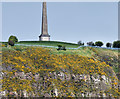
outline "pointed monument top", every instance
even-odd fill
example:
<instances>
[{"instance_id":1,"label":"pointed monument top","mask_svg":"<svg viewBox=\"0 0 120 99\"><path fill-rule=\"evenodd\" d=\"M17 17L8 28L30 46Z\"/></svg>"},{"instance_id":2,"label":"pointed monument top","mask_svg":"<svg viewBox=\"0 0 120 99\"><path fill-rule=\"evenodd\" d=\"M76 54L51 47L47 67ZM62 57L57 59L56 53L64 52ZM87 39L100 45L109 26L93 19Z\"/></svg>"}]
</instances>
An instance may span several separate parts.
<instances>
[{"instance_id":1,"label":"pointed monument top","mask_svg":"<svg viewBox=\"0 0 120 99\"><path fill-rule=\"evenodd\" d=\"M46 2L43 2L42 15L42 24L41 35L39 36L39 40L42 41L49 41L50 39L50 35L48 34L48 30L47 17L47 13Z\"/></svg>"}]
</instances>

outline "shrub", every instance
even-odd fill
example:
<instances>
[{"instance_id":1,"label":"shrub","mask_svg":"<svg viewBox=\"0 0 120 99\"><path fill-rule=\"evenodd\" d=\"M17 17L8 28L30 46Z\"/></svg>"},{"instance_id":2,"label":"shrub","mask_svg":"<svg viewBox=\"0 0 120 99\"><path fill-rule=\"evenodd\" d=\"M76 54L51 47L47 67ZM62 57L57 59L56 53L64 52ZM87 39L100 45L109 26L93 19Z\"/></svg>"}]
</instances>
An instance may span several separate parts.
<instances>
[{"instance_id":1,"label":"shrub","mask_svg":"<svg viewBox=\"0 0 120 99\"><path fill-rule=\"evenodd\" d=\"M66 50L65 46L59 45L58 44L58 49L56 50Z\"/></svg>"},{"instance_id":2,"label":"shrub","mask_svg":"<svg viewBox=\"0 0 120 99\"><path fill-rule=\"evenodd\" d=\"M87 42L87 45L91 46L95 46L94 42L90 41L92 42Z\"/></svg>"},{"instance_id":3,"label":"shrub","mask_svg":"<svg viewBox=\"0 0 120 99\"><path fill-rule=\"evenodd\" d=\"M62 46L63 45L58 45L58 49L56 50L61 50Z\"/></svg>"},{"instance_id":4,"label":"shrub","mask_svg":"<svg viewBox=\"0 0 120 99\"><path fill-rule=\"evenodd\" d=\"M8 40L9 43L9 41L18 42L18 40L16 36L11 35Z\"/></svg>"},{"instance_id":5,"label":"shrub","mask_svg":"<svg viewBox=\"0 0 120 99\"><path fill-rule=\"evenodd\" d=\"M100 47L103 46L103 42L99 41L97 41L96 40L95 45Z\"/></svg>"},{"instance_id":6,"label":"shrub","mask_svg":"<svg viewBox=\"0 0 120 99\"><path fill-rule=\"evenodd\" d=\"M110 42L106 43L106 47L111 47L112 45L112 43L108 43Z\"/></svg>"},{"instance_id":7,"label":"shrub","mask_svg":"<svg viewBox=\"0 0 120 99\"><path fill-rule=\"evenodd\" d=\"M119 41L114 41L113 43L113 47L116 48L120 48L120 41L118 40Z\"/></svg>"},{"instance_id":8,"label":"shrub","mask_svg":"<svg viewBox=\"0 0 120 99\"><path fill-rule=\"evenodd\" d=\"M63 45L62 50L65 50L66 51L65 45L64 47Z\"/></svg>"},{"instance_id":9,"label":"shrub","mask_svg":"<svg viewBox=\"0 0 120 99\"><path fill-rule=\"evenodd\" d=\"M14 46L14 41L10 40L8 43L9 45Z\"/></svg>"},{"instance_id":10,"label":"shrub","mask_svg":"<svg viewBox=\"0 0 120 99\"><path fill-rule=\"evenodd\" d=\"M81 41L78 41L78 45L83 45L85 44Z\"/></svg>"},{"instance_id":11,"label":"shrub","mask_svg":"<svg viewBox=\"0 0 120 99\"><path fill-rule=\"evenodd\" d=\"M61 46L63 45L58 45L59 48L63 47Z\"/></svg>"}]
</instances>

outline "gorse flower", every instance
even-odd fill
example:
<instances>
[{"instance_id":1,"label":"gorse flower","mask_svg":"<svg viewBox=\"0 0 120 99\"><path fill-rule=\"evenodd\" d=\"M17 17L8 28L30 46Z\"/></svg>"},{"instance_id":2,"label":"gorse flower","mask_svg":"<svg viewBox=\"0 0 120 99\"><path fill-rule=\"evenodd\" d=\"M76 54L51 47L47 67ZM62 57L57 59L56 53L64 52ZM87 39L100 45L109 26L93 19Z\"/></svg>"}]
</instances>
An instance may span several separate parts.
<instances>
[{"instance_id":1,"label":"gorse flower","mask_svg":"<svg viewBox=\"0 0 120 99\"><path fill-rule=\"evenodd\" d=\"M97 74L102 76L103 75L107 76L109 79L110 77L114 79L117 77L113 78L110 73L111 71L111 67L104 62L101 62L92 58L83 56L75 55L55 55L50 53L50 50L48 50L44 48L36 48L32 47L30 48L26 48L23 52L11 50L7 51L3 51L2 60L2 66L7 69L3 71L4 74L2 82L3 84L2 90L15 91L19 93L26 90L29 93L33 95L36 94L38 95L42 93L51 93L50 91L53 89L57 88L58 91L60 96L64 96L65 95L71 97L71 94L75 93L78 97L80 93L84 93L87 89L90 93L91 88L86 79L87 79L88 76L86 76L85 80L85 76L78 80L75 80L77 76L82 75L91 75ZM114 81L113 84L117 86L117 82ZM117 94L117 92L113 94Z\"/></svg>"}]
</instances>

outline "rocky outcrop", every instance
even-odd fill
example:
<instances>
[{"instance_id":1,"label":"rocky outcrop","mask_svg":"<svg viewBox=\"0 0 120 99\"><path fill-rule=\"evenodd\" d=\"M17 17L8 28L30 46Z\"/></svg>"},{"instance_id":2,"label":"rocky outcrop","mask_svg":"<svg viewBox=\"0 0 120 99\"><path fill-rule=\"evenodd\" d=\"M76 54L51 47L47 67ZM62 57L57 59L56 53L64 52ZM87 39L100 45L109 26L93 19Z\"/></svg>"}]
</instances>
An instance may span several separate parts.
<instances>
[{"instance_id":1,"label":"rocky outcrop","mask_svg":"<svg viewBox=\"0 0 120 99\"><path fill-rule=\"evenodd\" d=\"M112 82L112 80L108 77L104 75L100 75L96 74L92 75L86 74L78 74L74 75L76 74L65 73L60 71L61 72L49 72L49 76L47 76L47 75L43 77L38 73L37 73L33 75L30 71L29 73L19 72L15 72L14 76L12 77L15 78L22 79L26 79L32 81L33 77L34 78L36 82L32 83L32 87L36 89L36 91L41 91L41 87L44 87L44 91L46 90L48 86L51 86L46 82L51 82L48 80L53 79L53 80L57 79L61 79L58 81L65 81L67 82L72 81L77 84L80 85L76 87L81 87L83 86L78 84L81 84L82 83L87 85L88 89L91 89L87 91L88 90L82 90L85 92L78 92L79 96L84 97L107 97L111 94L107 95L105 92L111 88L113 87ZM60 96L61 93L64 94L66 93L62 93L58 86L57 87L54 82L50 84L53 86L53 89L50 89L49 92L41 92L41 96L49 97L55 96L57 96L55 97ZM26 90L22 90L24 91L22 92L24 97L28 97L29 95ZM9 93L13 95L13 96L17 96L19 94L16 92L11 92ZM3 91L1 95L4 96L5 96L6 92L7 91ZM76 97L76 95L72 92L71 91L71 96L74 97ZM114 88L118 88L117 84L116 87L114 84ZM33 94L32 96L37 96ZM69 87L70 87L70 85L66 86ZM5 76L5 75L6 74L2 75Z\"/></svg>"}]
</instances>

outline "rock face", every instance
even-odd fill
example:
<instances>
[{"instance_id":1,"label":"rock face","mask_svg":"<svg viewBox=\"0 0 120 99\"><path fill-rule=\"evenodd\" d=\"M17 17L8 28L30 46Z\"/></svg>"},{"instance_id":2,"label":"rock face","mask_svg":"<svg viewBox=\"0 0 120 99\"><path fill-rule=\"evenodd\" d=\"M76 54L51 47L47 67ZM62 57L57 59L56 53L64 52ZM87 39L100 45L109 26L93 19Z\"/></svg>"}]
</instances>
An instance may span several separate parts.
<instances>
[{"instance_id":1,"label":"rock face","mask_svg":"<svg viewBox=\"0 0 120 99\"><path fill-rule=\"evenodd\" d=\"M54 83L51 83L52 86L53 84L53 88L52 88L47 92L45 91L50 85L48 85L49 80L51 79L55 80L56 79L61 79L58 81L66 82L73 81L74 83L81 84L86 84L86 86L88 86L91 90L87 91L89 90L84 90L84 92L82 92L82 91L78 93L80 95L78 96L85 97L104 97L102 96L106 97L110 96L105 93L105 92L110 89L108 88L110 87L112 88L113 87L112 84L112 80L105 76L106 75L102 75L102 76L97 74L93 75L78 74L74 75L76 74L71 74L69 73L67 74L63 72L49 72L49 75L51 76L47 76L41 77L40 73L39 75L38 73L33 75L30 71L30 73L19 72L15 72L14 78L18 78L23 80L26 79L32 81L33 77L34 78L36 82L32 83L32 88L33 86L36 90L37 91L41 92L41 94L41 96L48 97L59 96L66 95L66 93L62 93L58 86ZM29 94L26 90L23 90L22 93L23 93L23 97L28 97L30 96L30 92ZM16 96L19 94L16 92L11 91L10 93L12 96ZM6 94L6 91L2 91L1 94L3 96L7 95ZM71 97L76 97L75 93L71 92ZM42 87L44 87L44 91L46 92L42 92L40 91L43 90ZM67 86L68 88L72 86L68 84ZM76 87L78 87L78 88L83 86L81 85ZM119 88L116 86L114 86L114 88ZM32 96L36 96L34 93ZM87 87L82 87L85 88ZM38 94L37 96L39 96Z\"/></svg>"}]
</instances>

